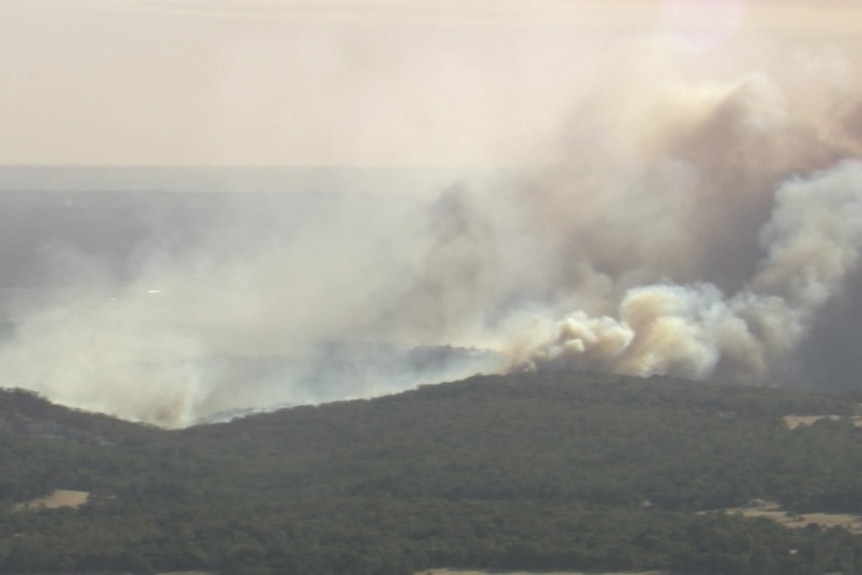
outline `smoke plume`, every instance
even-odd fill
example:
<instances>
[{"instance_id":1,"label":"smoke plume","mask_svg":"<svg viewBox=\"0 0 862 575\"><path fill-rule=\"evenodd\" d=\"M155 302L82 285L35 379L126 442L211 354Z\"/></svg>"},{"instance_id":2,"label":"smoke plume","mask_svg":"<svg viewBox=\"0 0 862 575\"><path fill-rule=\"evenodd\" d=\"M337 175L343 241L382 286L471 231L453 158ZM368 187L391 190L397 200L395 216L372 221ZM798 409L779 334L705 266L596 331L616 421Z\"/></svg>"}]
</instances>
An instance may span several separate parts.
<instances>
[{"instance_id":1,"label":"smoke plume","mask_svg":"<svg viewBox=\"0 0 862 575\"><path fill-rule=\"evenodd\" d=\"M756 273L738 292L725 296L714 284L698 282L681 286L667 281L630 288L618 301L615 315L594 317L577 310L550 324L540 315L529 320L538 334L517 349L515 361L533 369L554 363L576 368L592 368L643 376L663 373L702 380L716 373L735 380L756 383L767 382L802 342L822 307L841 292L862 248L862 162L844 162L829 170L783 184L777 192L771 218L762 229L759 242L765 253Z\"/></svg>"},{"instance_id":2,"label":"smoke plume","mask_svg":"<svg viewBox=\"0 0 862 575\"><path fill-rule=\"evenodd\" d=\"M702 48L674 39L652 38L623 43L584 73L559 115L556 134L511 145L522 161L516 166L438 186L407 183L325 193L309 183L306 194L248 195L221 208L203 231L178 250L170 246L173 231L157 228L153 241L137 248L129 276L117 281L86 255L61 250L52 257L69 270L49 295L17 299L6 311L15 330L0 350L4 385L31 388L64 403L165 425L185 425L225 410L368 396L481 371L586 369L645 376L658 374L766 385L848 385L859 354L850 352L851 318L862 317L855 295L862 281L858 266L862 241L862 164L860 160L862 92L853 52L799 42Z\"/></svg>"}]
</instances>

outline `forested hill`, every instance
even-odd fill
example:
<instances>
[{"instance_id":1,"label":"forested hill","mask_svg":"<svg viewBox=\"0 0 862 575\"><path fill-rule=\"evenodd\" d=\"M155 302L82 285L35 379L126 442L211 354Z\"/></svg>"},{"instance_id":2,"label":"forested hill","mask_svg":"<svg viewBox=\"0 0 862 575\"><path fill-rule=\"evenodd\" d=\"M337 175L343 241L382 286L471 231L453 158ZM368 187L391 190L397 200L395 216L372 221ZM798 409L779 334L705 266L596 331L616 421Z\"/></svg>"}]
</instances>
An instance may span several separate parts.
<instances>
[{"instance_id":1,"label":"forested hill","mask_svg":"<svg viewBox=\"0 0 862 575\"><path fill-rule=\"evenodd\" d=\"M298 407L180 431L166 431L61 408L25 392L0 392L0 568L0 572L152 572L195 568L221 573L406 573L437 566L506 569L662 570L695 573L792 573L862 572L862 538L842 528L789 529L764 519L749 519L719 511L757 500L773 501L792 513L831 512L862 513L862 454L855 396L686 382L663 378L637 379L560 372L472 378L376 399ZM90 501L83 507L24 511L18 505L56 489L87 491ZM793 429L790 416L812 416Z\"/></svg>"}]
</instances>

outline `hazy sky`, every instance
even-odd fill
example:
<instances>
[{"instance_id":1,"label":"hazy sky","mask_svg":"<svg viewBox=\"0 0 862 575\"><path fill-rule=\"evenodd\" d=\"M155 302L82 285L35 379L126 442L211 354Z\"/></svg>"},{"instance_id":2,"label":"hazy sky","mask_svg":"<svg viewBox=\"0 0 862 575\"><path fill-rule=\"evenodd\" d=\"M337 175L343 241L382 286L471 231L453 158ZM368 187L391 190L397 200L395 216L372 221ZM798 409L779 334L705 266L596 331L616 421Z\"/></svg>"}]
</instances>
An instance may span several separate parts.
<instances>
[{"instance_id":1,"label":"hazy sky","mask_svg":"<svg viewBox=\"0 0 862 575\"><path fill-rule=\"evenodd\" d=\"M608 62L620 43L651 35L672 36L694 54L720 50L744 37L764 39L776 35L814 36L840 45L857 31L862 11L851 2L746 2L742 0L637 0L602 2L425 1L157 0L0 0L0 164L482 165L504 163L535 150L535 143L553 138L577 93L608 72Z\"/></svg>"},{"instance_id":2,"label":"hazy sky","mask_svg":"<svg viewBox=\"0 0 862 575\"><path fill-rule=\"evenodd\" d=\"M859 0L567 0L415 0L299 1L277 0L0 0L0 182L9 189L227 190L382 191L378 194L264 194L226 197L70 195L62 209L44 210L46 224L28 229L20 210L6 213L7 257L32 263L39 294L20 289L0 304L10 336L0 346L4 384L33 389L71 405L177 426L224 409L362 397L481 371L557 367L756 383L858 386L862 314L862 4ZM441 345L493 351L484 367L459 360L402 378L321 372L337 342L358 342L356 361L365 363L362 343L389 342L401 349ZM310 170L138 169L144 164L319 166ZM8 207L47 206L51 197L10 194ZM133 165L129 169L42 169L24 164ZM49 234L22 257L17 229ZM118 205L151 234L129 239ZM333 166L403 166L404 170L334 170ZM185 213L203 213L197 227ZM103 246L118 250L109 264Z\"/></svg>"}]
</instances>

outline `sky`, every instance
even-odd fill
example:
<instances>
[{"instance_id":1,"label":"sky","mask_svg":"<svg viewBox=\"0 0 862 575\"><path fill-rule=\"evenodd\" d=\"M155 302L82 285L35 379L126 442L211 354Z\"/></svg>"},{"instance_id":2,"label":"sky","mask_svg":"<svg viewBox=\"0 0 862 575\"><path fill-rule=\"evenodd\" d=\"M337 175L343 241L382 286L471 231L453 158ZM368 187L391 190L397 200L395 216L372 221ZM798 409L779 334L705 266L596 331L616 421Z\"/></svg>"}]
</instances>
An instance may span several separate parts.
<instances>
[{"instance_id":1,"label":"sky","mask_svg":"<svg viewBox=\"0 0 862 575\"><path fill-rule=\"evenodd\" d=\"M521 163L555 137L578 95L609 73L624 44L657 35L672 39L696 57L723 50L727 45L783 37L824 39L843 48L862 21L862 8L842 0L815 3L730 0L628 0L573 2L342 0L308 2L293 0L0 0L0 164L123 165L477 166Z\"/></svg>"}]
</instances>

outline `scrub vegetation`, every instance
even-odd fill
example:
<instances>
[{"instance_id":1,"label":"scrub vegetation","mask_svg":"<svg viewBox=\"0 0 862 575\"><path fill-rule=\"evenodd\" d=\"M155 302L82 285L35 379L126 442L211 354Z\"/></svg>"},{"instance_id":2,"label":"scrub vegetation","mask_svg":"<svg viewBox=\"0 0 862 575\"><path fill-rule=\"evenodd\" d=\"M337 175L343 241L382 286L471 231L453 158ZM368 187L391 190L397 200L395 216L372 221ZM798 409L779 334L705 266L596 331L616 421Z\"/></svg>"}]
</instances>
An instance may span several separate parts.
<instances>
[{"instance_id":1,"label":"scrub vegetation","mask_svg":"<svg viewBox=\"0 0 862 575\"><path fill-rule=\"evenodd\" d=\"M169 431L56 406L27 391L0 392L0 571L7 573L150 573L193 569L225 574L406 574L439 567L519 571L594 571L658 570L680 573L781 575L862 572L862 537L840 523L804 521L806 514L862 514L862 429L856 426L857 395L721 385L660 378L637 379L571 371L472 378L379 398L291 408L223 423ZM87 502L77 507L21 506L59 490L87 492ZM767 504L782 510L780 523L769 515L739 511ZM809 424L789 428L786 417L812 417Z\"/></svg>"}]
</instances>

